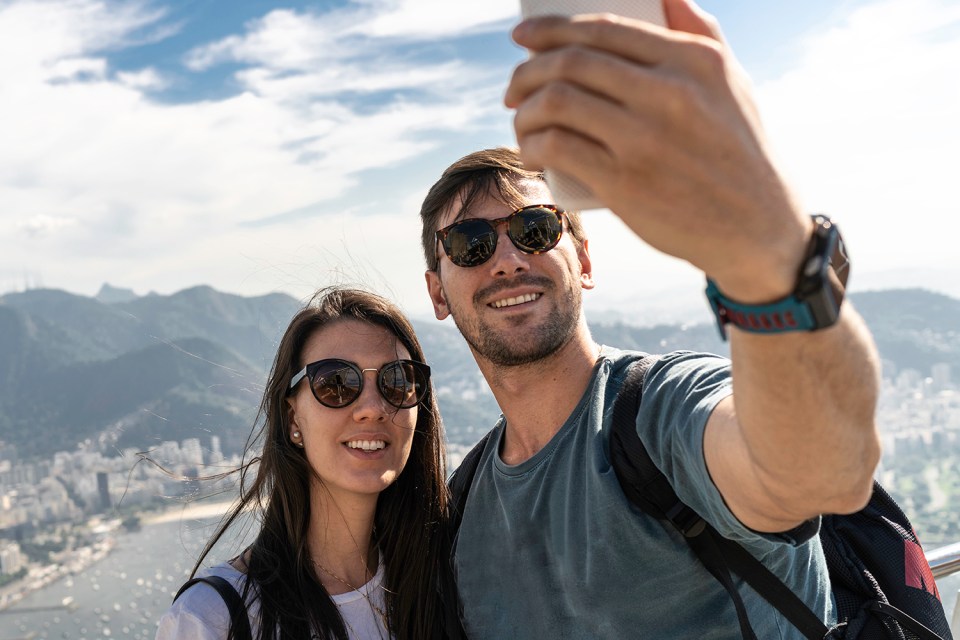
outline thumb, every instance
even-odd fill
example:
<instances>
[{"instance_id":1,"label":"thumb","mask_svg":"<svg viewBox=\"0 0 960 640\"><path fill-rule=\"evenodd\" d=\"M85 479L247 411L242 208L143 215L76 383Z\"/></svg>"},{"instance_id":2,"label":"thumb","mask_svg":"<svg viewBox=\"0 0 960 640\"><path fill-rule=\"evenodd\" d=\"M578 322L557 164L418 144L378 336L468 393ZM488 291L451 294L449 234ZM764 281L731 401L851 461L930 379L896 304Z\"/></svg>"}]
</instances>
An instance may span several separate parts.
<instances>
[{"instance_id":1,"label":"thumb","mask_svg":"<svg viewBox=\"0 0 960 640\"><path fill-rule=\"evenodd\" d=\"M663 4L668 27L674 30L708 37L718 41L723 42L722 32L716 19L697 5L691 0L664 0Z\"/></svg>"}]
</instances>

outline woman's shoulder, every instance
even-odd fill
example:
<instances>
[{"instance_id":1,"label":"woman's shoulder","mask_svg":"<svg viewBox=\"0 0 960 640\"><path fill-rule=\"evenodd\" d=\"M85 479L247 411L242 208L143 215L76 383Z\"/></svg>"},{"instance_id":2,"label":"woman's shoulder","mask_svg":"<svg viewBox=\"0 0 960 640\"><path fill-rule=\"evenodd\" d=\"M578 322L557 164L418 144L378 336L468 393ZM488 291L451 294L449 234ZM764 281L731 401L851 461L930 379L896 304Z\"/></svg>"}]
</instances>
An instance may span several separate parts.
<instances>
[{"instance_id":1,"label":"woman's shoulder","mask_svg":"<svg viewBox=\"0 0 960 640\"><path fill-rule=\"evenodd\" d=\"M203 640L219 640L227 637L230 625L230 614L224 599L214 586L206 582L199 581L185 589L162 616L158 624L156 640L168 640L192 638ZM219 577L227 581L238 594L242 594L246 580L245 575L228 563L222 563L199 572L197 578Z\"/></svg>"}]
</instances>

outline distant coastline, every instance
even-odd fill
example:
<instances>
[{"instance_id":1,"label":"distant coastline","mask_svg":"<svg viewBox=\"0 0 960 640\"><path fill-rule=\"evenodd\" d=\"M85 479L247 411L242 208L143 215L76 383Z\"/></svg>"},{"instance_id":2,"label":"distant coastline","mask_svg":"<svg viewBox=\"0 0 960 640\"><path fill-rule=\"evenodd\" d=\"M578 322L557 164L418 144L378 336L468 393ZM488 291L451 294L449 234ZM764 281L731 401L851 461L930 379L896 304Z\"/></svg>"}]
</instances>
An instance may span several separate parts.
<instances>
[{"instance_id":1,"label":"distant coastline","mask_svg":"<svg viewBox=\"0 0 960 640\"><path fill-rule=\"evenodd\" d=\"M233 501L222 501L220 502L204 502L188 503L178 507L172 507L160 512L141 514L141 524L145 526L187 520L197 520L213 518L224 515L234 503Z\"/></svg>"},{"instance_id":2,"label":"distant coastline","mask_svg":"<svg viewBox=\"0 0 960 640\"><path fill-rule=\"evenodd\" d=\"M0 611L4 611L16 605L31 593L47 586L58 580L78 574L104 558L114 549L116 541L114 536L121 526L121 520L117 517L105 521L95 517L91 523L104 537L96 543L73 550L68 556L57 562L35 567L23 578L0 589ZM219 517L225 514L234 503L233 501L199 501L170 507L158 512L145 511L138 514L140 525L145 526L175 522L203 520Z\"/></svg>"}]
</instances>

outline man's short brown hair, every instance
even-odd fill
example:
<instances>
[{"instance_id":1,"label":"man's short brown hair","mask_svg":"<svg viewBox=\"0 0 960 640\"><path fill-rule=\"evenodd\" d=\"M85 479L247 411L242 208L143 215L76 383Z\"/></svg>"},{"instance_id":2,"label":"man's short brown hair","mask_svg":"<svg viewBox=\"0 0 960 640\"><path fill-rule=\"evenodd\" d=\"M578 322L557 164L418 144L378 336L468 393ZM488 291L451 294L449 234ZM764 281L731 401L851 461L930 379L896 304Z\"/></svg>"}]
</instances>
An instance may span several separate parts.
<instances>
[{"instance_id":1,"label":"man's short brown hair","mask_svg":"<svg viewBox=\"0 0 960 640\"><path fill-rule=\"evenodd\" d=\"M423 203L420 213L422 224L422 246L428 270L438 269L436 233L441 218L456 200L460 200L462 217L479 198L491 196L513 208L519 208L525 204L525 197L521 189L521 183L526 180L544 181L543 171L534 171L524 168L516 148L498 147L479 151L466 155L446 169L439 180L431 187ZM565 211L570 233L578 247L582 245L585 238L578 211Z\"/></svg>"}]
</instances>

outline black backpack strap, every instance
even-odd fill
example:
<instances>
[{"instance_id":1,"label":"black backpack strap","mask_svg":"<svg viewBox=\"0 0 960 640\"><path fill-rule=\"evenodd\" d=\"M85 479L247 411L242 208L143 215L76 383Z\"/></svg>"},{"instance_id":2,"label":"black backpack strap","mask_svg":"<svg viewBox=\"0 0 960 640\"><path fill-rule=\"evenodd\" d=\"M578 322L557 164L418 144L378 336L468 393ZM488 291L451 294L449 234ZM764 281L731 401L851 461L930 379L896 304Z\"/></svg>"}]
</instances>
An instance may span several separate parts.
<instances>
[{"instance_id":1,"label":"black backpack strap","mask_svg":"<svg viewBox=\"0 0 960 640\"><path fill-rule=\"evenodd\" d=\"M479 465L480 458L494 430L492 429L486 433L480 441L470 450L461 463L451 476L448 483L452 499L451 522L451 528L454 534L458 531L469 492L471 486Z\"/></svg>"},{"instance_id":2,"label":"black backpack strap","mask_svg":"<svg viewBox=\"0 0 960 640\"><path fill-rule=\"evenodd\" d=\"M821 619L777 576L739 544L723 537L710 526L710 536L716 540L718 553L722 562L752 587L754 591L774 607L795 627L809 640L821 640L828 637L831 631Z\"/></svg>"},{"instance_id":3,"label":"black backpack strap","mask_svg":"<svg viewBox=\"0 0 960 640\"><path fill-rule=\"evenodd\" d=\"M669 522L682 534L700 561L727 591L735 607L743 638L747 640L757 640L749 622L744 603L730 575L731 569L779 611L810 640L822 640L830 630L788 587L758 560L737 543L724 538L692 509L680 500L667 479L652 461L636 430L636 418L640 404L644 377L649 368L657 359L653 356L646 355L631 364L614 404L610 451L611 461L620 484L630 502L649 515Z\"/></svg>"},{"instance_id":4,"label":"black backpack strap","mask_svg":"<svg viewBox=\"0 0 960 640\"><path fill-rule=\"evenodd\" d=\"M493 431L491 430L471 449L451 476L448 482L450 493L450 517L444 553L447 557L447 567L443 567L440 583L445 622L445 631L449 640L463 640L467 637L462 626L462 613L454 577L453 554L453 544L459 529L470 488L477 471L481 455Z\"/></svg>"},{"instance_id":5,"label":"black backpack strap","mask_svg":"<svg viewBox=\"0 0 960 640\"><path fill-rule=\"evenodd\" d=\"M239 594L229 581L219 576L204 576L191 579L184 584L174 597L174 602L190 587L198 583L205 583L217 590L227 607L231 619L227 640L252 640L252 633L245 605Z\"/></svg>"}]
</instances>

